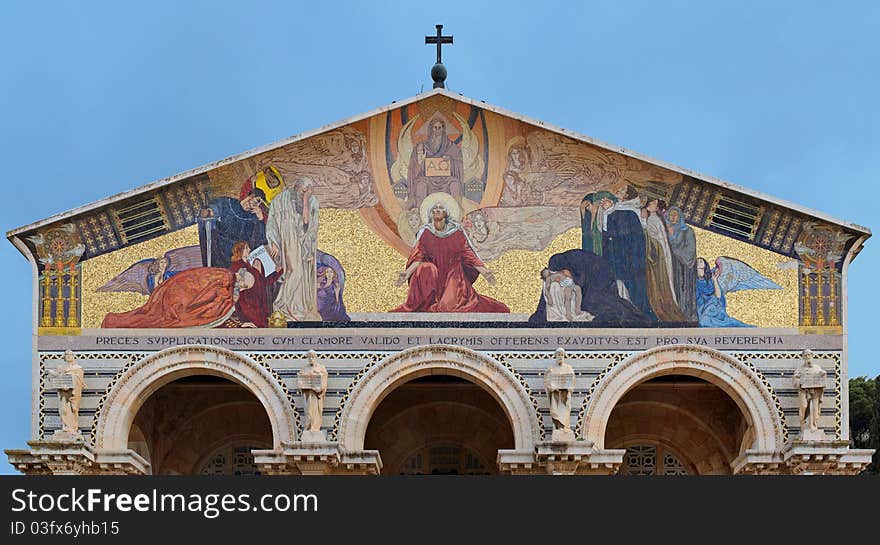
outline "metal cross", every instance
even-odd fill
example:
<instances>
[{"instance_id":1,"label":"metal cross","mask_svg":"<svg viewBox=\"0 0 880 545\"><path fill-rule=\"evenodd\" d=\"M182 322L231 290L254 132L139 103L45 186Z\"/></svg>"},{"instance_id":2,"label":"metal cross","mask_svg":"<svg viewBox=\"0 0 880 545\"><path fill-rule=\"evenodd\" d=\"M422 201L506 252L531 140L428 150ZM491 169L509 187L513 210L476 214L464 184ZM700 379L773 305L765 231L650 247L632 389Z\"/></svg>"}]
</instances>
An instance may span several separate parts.
<instances>
[{"instance_id":1,"label":"metal cross","mask_svg":"<svg viewBox=\"0 0 880 545\"><path fill-rule=\"evenodd\" d=\"M437 50L437 64L442 64L441 53L441 48L442 44L453 44L453 36L442 36L442 31L443 25L438 24L436 27L437 36L425 36L425 44L436 44Z\"/></svg>"}]
</instances>

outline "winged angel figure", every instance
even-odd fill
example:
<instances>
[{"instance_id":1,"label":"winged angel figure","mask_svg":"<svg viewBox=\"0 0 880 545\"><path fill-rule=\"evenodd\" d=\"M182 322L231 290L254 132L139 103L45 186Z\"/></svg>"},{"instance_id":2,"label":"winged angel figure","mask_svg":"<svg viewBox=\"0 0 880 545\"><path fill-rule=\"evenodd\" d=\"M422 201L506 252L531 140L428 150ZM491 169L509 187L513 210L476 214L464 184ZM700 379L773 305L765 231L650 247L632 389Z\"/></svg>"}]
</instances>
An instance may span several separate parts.
<instances>
[{"instance_id":1,"label":"winged angel figure","mask_svg":"<svg viewBox=\"0 0 880 545\"><path fill-rule=\"evenodd\" d=\"M729 316L726 309L726 293L737 291L757 289L768 290L778 290L783 288L760 273L749 265L737 259L722 256L715 260L716 268L711 268L706 260L700 257L696 261L697 272L696 287L696 301L700 327L754 327Z\"/></svg>"},{"instance_id":2,"label":"winged angel figure","mask_svg":"<svg viewBox=\"0 0 880 545\"><path fill-rule=\"evenodd\" d=\"M439 111L433 115L419 131L414 131L414 126L422 114L417 114L402 127L398 140L398 151L397 158L391 168L391 174L395 188L406 185L406 200L408 208L418 207L427 195L437 192L445 192L460 200L466 183L475 180L481 180L484 173L485 165L479 151L479 142L465 119L455 111L451 114L461 127L461 142L457 145L452 139L460 133ZM419 143L414 142L414 137L425 136ZM426 136L418 134L425 130Z\"/></svg>"},{"instance_id":3,"label":"winged angel figure","mask_svg":"<svg viewBox=\"0 0 880 545\"><path fill-rule=\"evenodd\" d=\"M201 246L195 245L173 249L167 252L162 257L144 259L134 263L123 272L95 291L99 292L134 292L149 295L160 284L175 274L185 270L202 266Z\"/></svg>"}]
</instances>

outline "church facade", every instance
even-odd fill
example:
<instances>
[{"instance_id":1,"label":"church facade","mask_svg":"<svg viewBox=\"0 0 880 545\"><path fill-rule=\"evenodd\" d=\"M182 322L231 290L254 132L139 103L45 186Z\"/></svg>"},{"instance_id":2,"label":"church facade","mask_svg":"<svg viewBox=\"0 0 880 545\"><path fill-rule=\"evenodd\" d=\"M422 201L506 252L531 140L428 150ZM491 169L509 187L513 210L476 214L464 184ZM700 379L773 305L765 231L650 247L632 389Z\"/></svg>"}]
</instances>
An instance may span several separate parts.
<instances>
[{"instance_id":1,"label":"church facade","mask_svg":"<svg viewBox=\"0 0 880 545\"><path fill-rule=\"evenodd\" d=\"M25 474L855 474L870 464L872 451L850 449L847 379L847 269L870 235L870 230L437 88L421 95L48 218L6 234L33 269L32 437L26 448L6 450L9 462Z\"/></svg>"}]
</instances>

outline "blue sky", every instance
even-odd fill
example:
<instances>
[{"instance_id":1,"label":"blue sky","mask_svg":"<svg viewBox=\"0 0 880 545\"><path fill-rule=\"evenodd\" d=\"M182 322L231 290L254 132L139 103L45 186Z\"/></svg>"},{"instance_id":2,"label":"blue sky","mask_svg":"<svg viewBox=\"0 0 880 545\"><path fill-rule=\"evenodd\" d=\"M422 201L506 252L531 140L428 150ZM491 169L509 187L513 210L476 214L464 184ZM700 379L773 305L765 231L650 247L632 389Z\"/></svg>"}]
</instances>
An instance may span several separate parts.
<instances>
[{"instance_id":1,"label":"blue sky","mask_svg":"<svg viewBox=\"0 0 880 545\"><path fill-rule=\"evenodd\" d=\"M0 159L5 166L2 224L5 231L133 187L417 94L431 86L429 72L436 50L422 41L441 22L456 42L443 50L451 90L703 173L715 176L876 230L880 139L880 50L875 37L880 24L880 3L874 2L487 2L438 2L178 2L21 2L6 4L0 26ZM29 435L31 352L31 268L10 243L0 244L0 278L8 289L0 344L5 347L0 394L0 448L23 448ZM880 253L873 238L850 268L849 375L880 375L880 364L870 351L877 294L870 280L880 266ZM3 460L0 472L12 471Z\"/></svg>"}]
</instances>

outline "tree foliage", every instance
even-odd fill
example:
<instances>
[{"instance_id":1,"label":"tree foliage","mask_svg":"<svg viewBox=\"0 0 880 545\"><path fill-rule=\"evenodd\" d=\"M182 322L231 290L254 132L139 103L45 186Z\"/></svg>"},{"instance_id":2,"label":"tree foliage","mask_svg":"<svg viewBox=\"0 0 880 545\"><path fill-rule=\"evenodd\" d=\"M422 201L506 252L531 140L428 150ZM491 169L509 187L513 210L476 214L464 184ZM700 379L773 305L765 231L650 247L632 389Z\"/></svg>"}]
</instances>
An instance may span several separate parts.
<instances>
[{"instance_id":1,"label":"tree foliage","mask_svg":"<svg viewBox=\"0 0 880 545\"><path fill-rule=\"evenodd\" d=\"M873 459L873 463L867 468L866 473L876 474L880 473L880 376L873 379L866 377L857 377L850 380L849 385L849 399L851 440L853 448L871 448L876 450Z\"/></svg>"}]
</instances>

